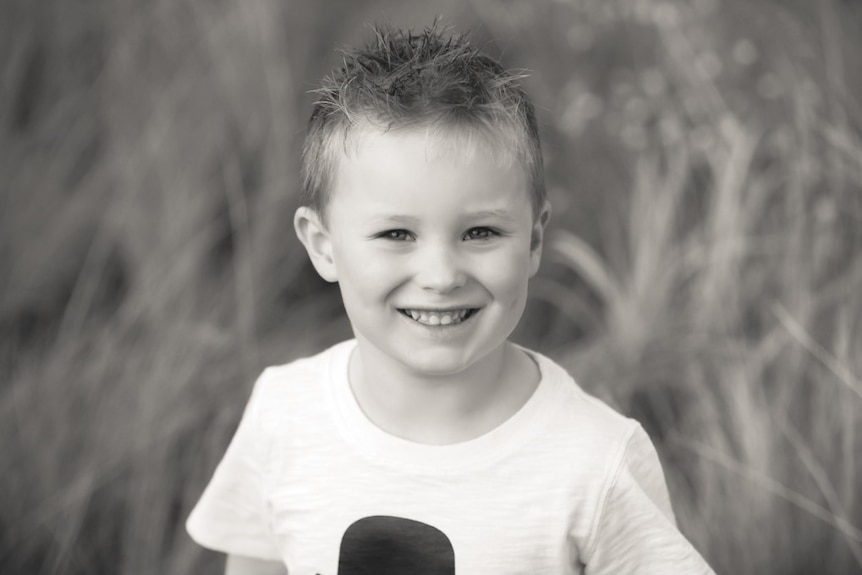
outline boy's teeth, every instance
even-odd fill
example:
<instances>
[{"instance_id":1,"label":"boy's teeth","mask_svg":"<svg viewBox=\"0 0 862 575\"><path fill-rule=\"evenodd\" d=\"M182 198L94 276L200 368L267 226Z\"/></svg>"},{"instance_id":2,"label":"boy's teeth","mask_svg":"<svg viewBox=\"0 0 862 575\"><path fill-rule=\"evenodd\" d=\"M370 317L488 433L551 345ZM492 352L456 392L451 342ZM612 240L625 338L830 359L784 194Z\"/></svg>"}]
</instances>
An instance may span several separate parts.
<instances>
[{"instance_id":1,"label":"boy's teeth","mask_svg":"<svg viewBox=\"0 0 862 575\"><path fill-rule=\"evenodd\" d=\"M469 310L463 309L444 312L435 312L424 310L405 310L408 315L418 322L423 324L432 326L457 324L463 321Z\"/></svg>"}]
</instances>

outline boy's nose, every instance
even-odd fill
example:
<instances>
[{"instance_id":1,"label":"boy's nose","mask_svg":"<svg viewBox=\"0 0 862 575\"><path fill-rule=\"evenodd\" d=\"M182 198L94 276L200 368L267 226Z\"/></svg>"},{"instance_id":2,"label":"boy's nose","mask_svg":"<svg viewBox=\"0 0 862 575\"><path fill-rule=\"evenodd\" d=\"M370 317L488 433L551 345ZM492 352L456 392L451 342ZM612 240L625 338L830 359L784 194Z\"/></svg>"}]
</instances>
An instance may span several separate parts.
<instances>
[{"instance_id":1,"label":"boy's nose","mask_svg":"<svg viewBox=\"0 0 862 575\"><path fill-rule=\"evenodd\" d=\"M466 276L455 250L442 246L426 246L426 249L422 250L422 254L417 263L416 280L423 289L439 293L447 293L466 284Z\"/></svg>"}]
</instances>

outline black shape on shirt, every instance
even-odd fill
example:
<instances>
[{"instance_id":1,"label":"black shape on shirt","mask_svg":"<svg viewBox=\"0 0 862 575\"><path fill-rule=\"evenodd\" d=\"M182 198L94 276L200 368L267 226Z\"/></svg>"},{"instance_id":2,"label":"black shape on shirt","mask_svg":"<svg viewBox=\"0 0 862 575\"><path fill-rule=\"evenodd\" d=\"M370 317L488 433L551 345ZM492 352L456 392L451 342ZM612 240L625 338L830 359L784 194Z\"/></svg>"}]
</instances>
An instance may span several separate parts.
<instances>
[{"instance_id":1,"label":"black shape on shirt","mask_svg":"<svg viewBox=\"0 0 862 575\"><path fill-rule=\"evenodd\" d=\"M437 528L414 520L388 516L373 516L361 519L349 526L343 537L340 549L338 575L455 575L454 549L448 537Z\"/></svg>"}]
</instances>

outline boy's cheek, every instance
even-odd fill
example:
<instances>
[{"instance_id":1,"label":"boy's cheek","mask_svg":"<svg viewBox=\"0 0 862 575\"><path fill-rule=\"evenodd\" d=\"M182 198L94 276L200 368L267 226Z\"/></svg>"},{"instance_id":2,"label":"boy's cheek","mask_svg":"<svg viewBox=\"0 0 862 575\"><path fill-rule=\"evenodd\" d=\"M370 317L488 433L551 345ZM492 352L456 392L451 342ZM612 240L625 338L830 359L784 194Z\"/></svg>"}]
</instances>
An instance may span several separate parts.
<instances>
[{"instance_id":1,"label":"boy's cheek","mask_svg":"<svg viewBox=\"0 0 862 575\"><path fill-rule=\"evenodd\" d=\"M378 258L368 257L356 257L349 266L340 266L339 281L342 285L342 290L361 292L369 296L380 295L376 292L386 292L395 284L403 282L406 275L403 267L393 265L383 262Z\"/></svg>"}]
</instances>

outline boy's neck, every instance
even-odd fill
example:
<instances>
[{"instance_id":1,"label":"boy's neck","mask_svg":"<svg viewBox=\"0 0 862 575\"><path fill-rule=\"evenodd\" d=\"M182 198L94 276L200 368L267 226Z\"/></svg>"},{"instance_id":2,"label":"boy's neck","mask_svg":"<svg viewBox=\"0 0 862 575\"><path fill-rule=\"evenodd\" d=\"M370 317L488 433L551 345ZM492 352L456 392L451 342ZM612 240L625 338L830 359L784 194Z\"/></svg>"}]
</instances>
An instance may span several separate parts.
<instances>
[{"instance_id":1,"label":"boy's neck","mask_svg":"<svg viewBox=\"0 0 862 575\"><path fill-rule=\"evenodd\" d=\"M381 429L391 434L417 443L443 445L470 440L491 431L517 412L529 399L538 385L540 376L538 368L527 354L508 342L465 370L453 375L425 376L411 372L403 365L393 360L360 338L349 364L349 376L350 386L356 399L366 416Z\"/></svg>"}]
</instances>

